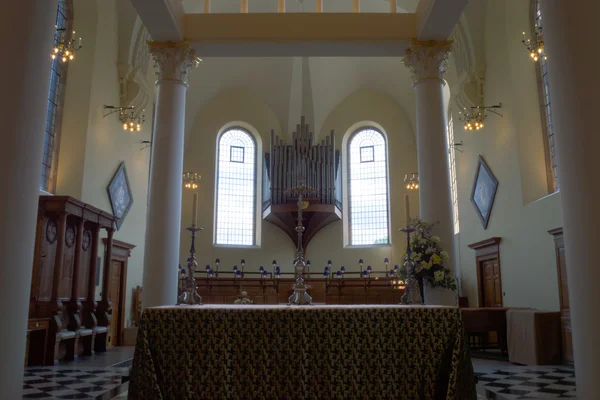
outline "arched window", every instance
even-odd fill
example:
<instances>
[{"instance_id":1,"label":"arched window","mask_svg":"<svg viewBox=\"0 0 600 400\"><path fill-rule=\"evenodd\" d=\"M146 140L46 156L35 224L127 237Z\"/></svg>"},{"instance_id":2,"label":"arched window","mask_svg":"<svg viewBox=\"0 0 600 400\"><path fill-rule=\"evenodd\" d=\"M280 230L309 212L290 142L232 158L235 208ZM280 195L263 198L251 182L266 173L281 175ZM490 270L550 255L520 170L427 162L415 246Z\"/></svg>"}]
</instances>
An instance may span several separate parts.
<instances>
[{"instance_id":1,"label":"arched window","mask_svg":"<svg viewBox=\"0 0 600 400\"><path fill-rule=\"evenodd\" d=\"M369 127L361 129L353 134L348 143L348 180L349 186L348 191L349 209L349 245L377 245L390 243L389 236L388 180L387 171L387 147L384 135L374 128Z\"/></svg>"},{"instance_id":2,"label":"arched window","mask_svg":"<svg viewBox=\"0 0 600 400\"><path fill-rule=\"evenodd\" d=\"M540 57L538 62L537 71L537 79L541 110L542 128L544 136L547 175L548 177L548 191L552 193L558 190L558 183L557 168L553 122L549 86L549 79L548 75L547 62L545 57ZM540 6L540 0L532 0L532 16L534 29L542 32L542 18Z\"/></svg>"},{"instance_id":3,"label":"arched window","mask_svg":"<svg viewBox=\"0 0 600 400\"><path fill-rule=\"evenodd\" d=\"M233 128L225 131L218 140L216 180L216 190L215 244L223 245L250 246L255 244L256 181L256 163L257 155L255 139L249 132L240 128Z\"/></svg>"},{"instance_id":4,"label":"arched window","mask_svg":"<svg viewBox=\"0 0 600 400\"><path fill-rule=\"evenodd\" d=\"M40 181L40 189L50 193L55 192L58 157L59 140L64 99L64 90L66 79L67 63L63 62L60 57L56 57L51 63L49 92L48 97L47 115L45 129L45 136L43 157ZM56 21L56 38L60 38L62 33L68 38L71 31L72 0L62 0L58 2L58 7Z\"/></svg>"}]
</instances>

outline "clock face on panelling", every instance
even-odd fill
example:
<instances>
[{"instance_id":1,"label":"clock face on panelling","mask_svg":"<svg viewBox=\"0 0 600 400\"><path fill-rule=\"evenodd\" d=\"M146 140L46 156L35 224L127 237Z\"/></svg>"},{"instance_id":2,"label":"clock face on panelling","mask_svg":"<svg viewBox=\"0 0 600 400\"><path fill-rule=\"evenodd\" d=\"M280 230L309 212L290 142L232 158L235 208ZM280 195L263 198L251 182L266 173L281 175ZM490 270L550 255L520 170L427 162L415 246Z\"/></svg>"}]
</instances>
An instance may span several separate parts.
<instances>
[{"instance_id":1,"label":"clock face on panelling","mask_svg":"<svg viewBox=\"0 0 600 400\"><path fill-rule=\"evenodd\" d=\"M52 219L48 221L46 228L46 237L47 241L51 244L55 242L57 237L57 221L53 219Z\"/></svg>"},{"instance_id":2,"label":"clock face on panelling","mask_svg":"<svg viewBox=\"0 0 600 400\"><path fill-rule=\"evenodd\" d=\"M71 247L74 245L75 241L75 231L73 227L71 226L69 226L66 231L65 240L67 247Z\"/></svg>"},{"instance_id":3,"label":"clock face on panelling","mask_svg":"<svg viewBox=\"0 0 600 400\"><path fill-rule=\"evenodd\" d=\"M85 230L87 231L84 231L82 241L82 248L84 251L88 250L89 247L91 243L91 233L89 230Z\"/></svg>"}]
</instances>

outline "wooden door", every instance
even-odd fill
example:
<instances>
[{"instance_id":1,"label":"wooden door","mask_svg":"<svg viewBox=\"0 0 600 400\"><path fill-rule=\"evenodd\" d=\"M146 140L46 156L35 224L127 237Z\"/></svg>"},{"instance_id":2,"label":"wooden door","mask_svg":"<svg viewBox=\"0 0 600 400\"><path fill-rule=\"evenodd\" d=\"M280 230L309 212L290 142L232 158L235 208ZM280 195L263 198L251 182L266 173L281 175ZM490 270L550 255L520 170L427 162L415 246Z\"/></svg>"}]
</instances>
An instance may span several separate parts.
<instances>
[{"instance_id":1,"label":"wooden door","mask_svg":"<svg viewBox=\"0 0 600 400\"><path fill-rule=\"evenodd\" d=\"M112 311L111 318L111 323L108 338L108 346L116 346L120 343L120 339L123 327L121 325L122 318L121 317L123 302L122 296L123 274L124 269L122 261L113 261L110 273L109 297L111 301L111 307Z\"/></svg>"},{"instance_id":2,"label":"wooden door","mask_svg":"<svg viewBox=\"0 0 600 400\"><path fill-rule=\"evenodd\" d=\"M500 270L498 260L498 259L485 260L480 264L481 266L482 284L483 302L482 307L503 307Z\"/></svg>"}]
</instances>

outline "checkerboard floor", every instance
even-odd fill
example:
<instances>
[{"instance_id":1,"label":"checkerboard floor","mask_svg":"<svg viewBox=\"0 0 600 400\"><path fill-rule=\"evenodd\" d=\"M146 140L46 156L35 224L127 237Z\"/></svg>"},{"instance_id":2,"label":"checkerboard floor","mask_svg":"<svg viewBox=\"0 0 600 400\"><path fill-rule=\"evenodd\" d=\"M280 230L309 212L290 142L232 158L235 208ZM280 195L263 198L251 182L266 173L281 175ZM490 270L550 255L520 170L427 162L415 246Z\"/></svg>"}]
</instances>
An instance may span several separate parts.
<instances>
[{"instance_id":1,"label":"checkerboard floor","mask_svg":"<svg viewBox=\"0 0 600 400\"><path fill-rule=\"evenodd\" d=\"M554 366L545 367L541 366L528 366L516 367L507 367L500 370L490 371L482 373L477 373L479 385L485 389L490 395L498 394L497 398L506 399L559 399L563 398L576 399L575 382L575 377L574 370L570 368L561 366L560 367ZM495 396L488 396L492 398Z\"/></svg>"},{"instance_id":2,"label":"checkerboard floor","mask_svg":"<svg viewBox=\"0 0 600 400\"><path fill-rule=\"evenodd\" d=\"M52 367L30 367L25 370L23 390L23 399L94 399L122 385L122 378L129 375L129 368L110 368L62 366Z\"/></svg>"}]
</instances>

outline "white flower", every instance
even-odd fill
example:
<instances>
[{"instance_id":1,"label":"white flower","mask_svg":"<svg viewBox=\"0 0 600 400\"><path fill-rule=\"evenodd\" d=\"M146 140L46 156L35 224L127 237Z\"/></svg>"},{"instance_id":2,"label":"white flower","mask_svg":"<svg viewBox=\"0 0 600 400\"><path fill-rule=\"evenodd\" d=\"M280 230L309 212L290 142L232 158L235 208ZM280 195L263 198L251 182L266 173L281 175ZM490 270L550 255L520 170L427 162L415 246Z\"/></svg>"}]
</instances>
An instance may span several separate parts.
<instances>
[{"instance_id":1,"label":"white flower","mask_svg":"<svg viewBox=\"0 0 600 400\"><path fill-rule=\"evenodd\" d=\"M445 251L441 251L440 254L443 260L448 261L449 259L449 254Z\"/></svg>"},{"instance_id":2,"label":"white flower","mask_svg":"<svg viewBox=\"0 0 600 400\"><path fill-rule=\"evenodd\" d=\"M441 241L441 239L437 236L432 236L431 239L434 243L439 244Z\"/></svg>"},{"instance_id":3,"label":"white flower","mask_svg":"<svg viewBox=\"0 0 600 400\"><path fill-rule=\"evenodd\" d=\"M426 254L432 254L436 252L436 249L433 247L428 247L426 250Z\"/></svg>"}]
</instances>

